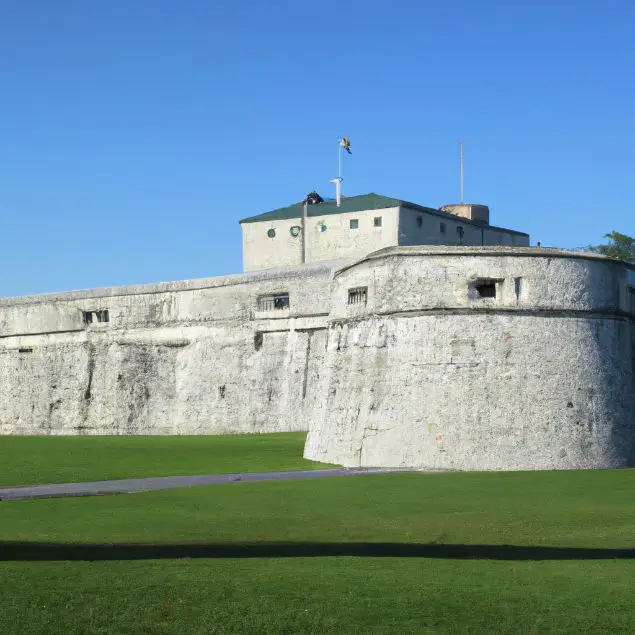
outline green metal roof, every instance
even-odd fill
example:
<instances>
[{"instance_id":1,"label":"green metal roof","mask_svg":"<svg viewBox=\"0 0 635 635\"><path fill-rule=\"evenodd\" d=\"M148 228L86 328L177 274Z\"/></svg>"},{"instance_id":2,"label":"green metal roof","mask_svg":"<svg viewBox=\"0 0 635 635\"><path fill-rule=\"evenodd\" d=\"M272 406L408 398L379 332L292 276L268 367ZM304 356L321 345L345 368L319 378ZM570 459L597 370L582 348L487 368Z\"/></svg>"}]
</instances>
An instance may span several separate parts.
<instances>
[{"instance_id":1,"label":"green metal roof","mask_svg":"<svg viewBox=\"0 0 635 635\"><path fill-rule=\"evenodd\" d=\"M339 208L334 200L328 200L324 202L307 206L307 215L311 217L342 213L389 208L406 205L415 206L399 199L383 196L373 193L349 197L342 197ZM303 204L300 202L293 205L268 212L241 220L240 223L249 223L302 218ZM430 208L421 208L427 211L437 211Z\"/></svg>"},{"instance_id":2,"label":"green metal roof","mask_svg":"<svg viewBox=\"0 0 635 635\"><path fill-rule=\"evenodd\" d=\"M437 209L419 205L400 199L369 193L369 194L347 197L342 197L340 206L337 207L335 200L328 200L322 203L307 205L307 211L308 217L318 217L326 215L369 210L375 210L396 207L404 207L414 211L431 213L443 217L455 220L459 217ZM243 219L239 223L251 223L302 218L303 206L300 202L293 205ZM518 235L527 236L524 232L488 225L488 229L499 230ZM460 217L461 222L483 227L483 225L466 218Z\"/></svg>"}]
</instances>

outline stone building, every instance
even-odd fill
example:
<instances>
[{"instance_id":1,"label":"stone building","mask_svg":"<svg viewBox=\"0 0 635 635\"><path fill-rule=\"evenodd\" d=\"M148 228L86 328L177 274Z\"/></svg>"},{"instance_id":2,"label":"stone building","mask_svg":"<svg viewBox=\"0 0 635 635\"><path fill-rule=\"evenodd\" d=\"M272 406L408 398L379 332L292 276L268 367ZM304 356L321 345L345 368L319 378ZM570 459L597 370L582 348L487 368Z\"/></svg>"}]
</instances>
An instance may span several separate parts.
<instances>
[{"instance_id":1,"label":"stone building","mask_svg":"<svg viewBox=\"0 0 635 635\"><path fill-rule=\"evenodd\" d=\"M297 207L243 220L245 273L197 280L0 299L0 432L6 434L209 434L308 430L306 457L351 466L405 466L426 469L550 469L633 465L635 437L635 267L597 255L529 247L528 235L490 227L487 207L466 205L436 210L371 195L343 199L341 206L325 203Z\"/></svg>"},{"instance_id":2,"label":"stone building","mask_svg":"<svg viewBox=\"0 0 635 635\"><path fill-rule=\"evenodd\" d=\"M306 205L302 202L242 220L244 270L249 271L343 258L359 258L373 251L387 247L426 244L434 245L529 246L529 235L520 232L489 225L489 210L487 206L472 204L449 205L436 209L372 193L364 195L343 198L339 206L333 201L323 201L320 196L315 203Z\"/></svg>"}]
</instances>

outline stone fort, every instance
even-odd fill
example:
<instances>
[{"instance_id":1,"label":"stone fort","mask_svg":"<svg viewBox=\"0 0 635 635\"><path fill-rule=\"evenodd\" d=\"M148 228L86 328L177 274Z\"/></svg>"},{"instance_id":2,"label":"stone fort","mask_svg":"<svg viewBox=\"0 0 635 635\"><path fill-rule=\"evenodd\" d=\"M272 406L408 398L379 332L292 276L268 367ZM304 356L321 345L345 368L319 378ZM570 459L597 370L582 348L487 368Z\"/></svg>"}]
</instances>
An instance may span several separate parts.
<instances>
[{"instance_id":1,"label":"stone fort","mask_svg":"<svg viewBox=\"0 0 635 635\"><path fill-rule=\"evenodd\" d=\"M635 464L635 266L589 253L531 246L527 233L491 226L487 205L461 204L434 209L374 194L325 201L314 192L300 203L242 220L244 273L195 280L0 299L0 433L33 435L212 434L308 431L305 457L346 466L405 467L425 469L489 470L592 468L628 466Z\"/></svg>"}]
</instances>

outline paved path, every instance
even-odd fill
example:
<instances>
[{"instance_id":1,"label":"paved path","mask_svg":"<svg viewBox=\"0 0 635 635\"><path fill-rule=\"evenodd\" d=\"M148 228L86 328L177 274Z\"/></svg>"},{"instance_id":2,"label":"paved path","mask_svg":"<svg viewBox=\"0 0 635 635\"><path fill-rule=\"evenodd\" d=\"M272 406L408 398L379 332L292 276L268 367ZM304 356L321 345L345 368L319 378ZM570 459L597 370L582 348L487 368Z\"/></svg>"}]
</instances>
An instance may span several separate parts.
<instances>
[{"instance_id":1,"label":"paved path","mask_svg":"<svg viewBox=\"0 0 635 635\"><path fill-rule=\"evenodd\" d=\"M200 485L215 485L239 482L303 479L370 474L382 474L412 471L405 469L388 469L334 468L321 470L264 472L227 474L216 474L192 476L175 476L60 484L41 485L5 488L0 489L0 497L1 501L78 496L85 496L124 493L135 493L165 489L190 487Z\"/></svg>"}]
</instances>

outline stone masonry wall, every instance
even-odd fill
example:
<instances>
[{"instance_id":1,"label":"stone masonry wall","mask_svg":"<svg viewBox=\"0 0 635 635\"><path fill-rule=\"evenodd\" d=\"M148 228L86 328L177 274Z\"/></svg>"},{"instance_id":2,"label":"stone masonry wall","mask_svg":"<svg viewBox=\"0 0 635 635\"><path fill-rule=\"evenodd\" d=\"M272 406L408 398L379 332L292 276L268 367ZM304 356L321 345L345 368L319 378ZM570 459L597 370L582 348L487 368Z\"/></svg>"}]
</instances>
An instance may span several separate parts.
<instances>
[{"instance_id":1,"label":"stone masonry wall","mask_svg":"<svg viewBox=\"0 0 635 635\"><path fill-rule=\"evenodd\" d=\"M548 250L461 250L402 248L379 253L336 274L324 376L327 392L325 406L311 426L305 450L306 458L352 466L402 466L438 469L550 469L631 466L635 439L635 410L631 348L633 321L629 316L625 267L613 262L564 257ZM347 304L349 289L367 288L367 303ZM496 286L496 297L480 297L476 286L483 281Z\"/></svg>"},{"instance_id":2,"label":"stone masonry wall","mask_svg":"<svg viewBox=\"0 0 635 635\"><path fill-rule=\"evenodd\" d=\"M194 281L5 300L0 301L0 434L204 434L306 430L312 406L318 398L314 390L326 344L325 318L330 302L330 285L333 263L256 274ZM291 307L272 311L258 311L258 297L288 291ZM85 325L82 311L109 310L110 322Z\"/></svg>"}]
</instances>

